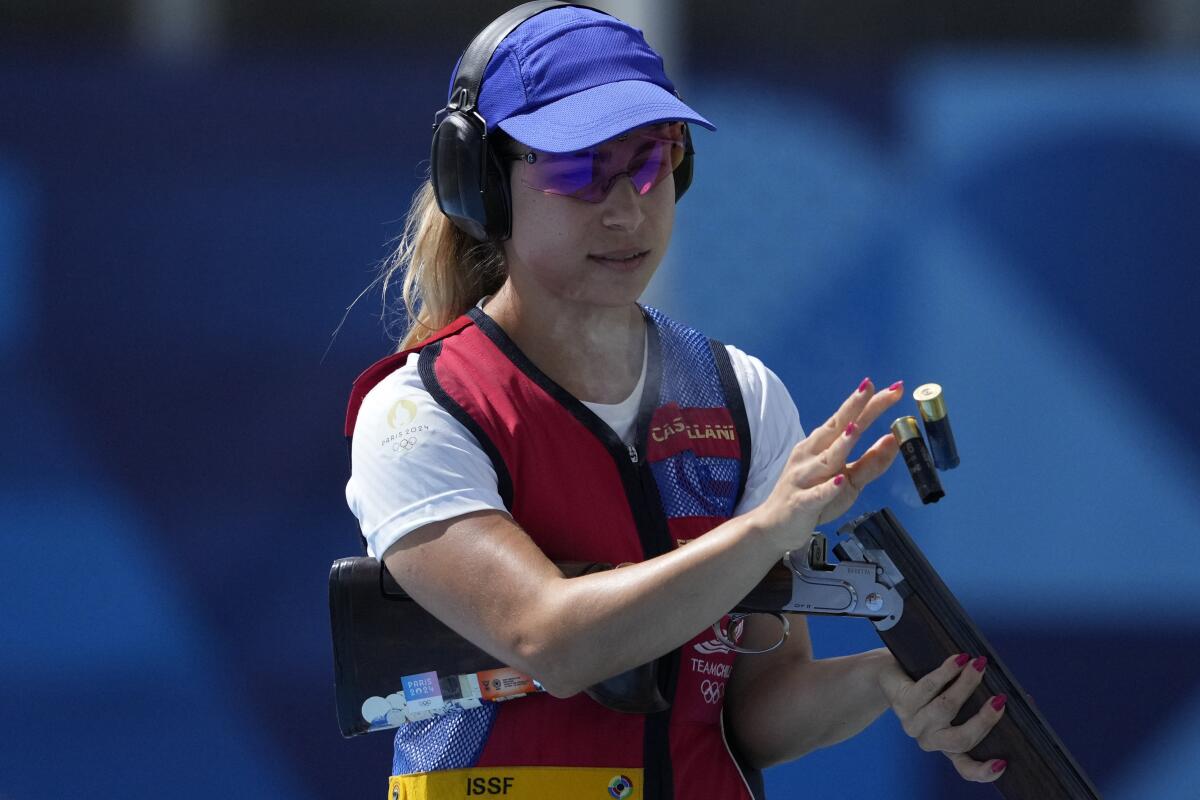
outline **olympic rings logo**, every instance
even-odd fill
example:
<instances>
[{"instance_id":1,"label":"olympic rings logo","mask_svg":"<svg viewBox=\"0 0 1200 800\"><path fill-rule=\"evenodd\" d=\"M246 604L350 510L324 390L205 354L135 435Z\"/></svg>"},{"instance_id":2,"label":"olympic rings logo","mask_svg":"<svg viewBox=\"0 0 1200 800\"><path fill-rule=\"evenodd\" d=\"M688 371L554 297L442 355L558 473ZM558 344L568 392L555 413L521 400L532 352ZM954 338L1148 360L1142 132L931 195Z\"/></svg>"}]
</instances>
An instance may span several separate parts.
<instances>
[{"instance_id":1,"label":"olympic rings logo","mask_svg":"<svg viewBox=\"0 0 1200 800\"><path fill-rule=\"evenodd\" d=\"M701 693L706 703L711 704L717 704L722 698L724 688L724 684L720 682L706 679L701 684Z\"/></svg>"},{"instance_id":2,"label":"olympic rings logo","mask_svg":"<svg viewBox=\"0 0 1200 800\"><path fill-rule=\"evenodd\" d=\"M408 437L393 441L392 448L394 452L402 452L406 453L412 450L417 444L419 440L415 437Z\"/></svg>"}]
</instances>

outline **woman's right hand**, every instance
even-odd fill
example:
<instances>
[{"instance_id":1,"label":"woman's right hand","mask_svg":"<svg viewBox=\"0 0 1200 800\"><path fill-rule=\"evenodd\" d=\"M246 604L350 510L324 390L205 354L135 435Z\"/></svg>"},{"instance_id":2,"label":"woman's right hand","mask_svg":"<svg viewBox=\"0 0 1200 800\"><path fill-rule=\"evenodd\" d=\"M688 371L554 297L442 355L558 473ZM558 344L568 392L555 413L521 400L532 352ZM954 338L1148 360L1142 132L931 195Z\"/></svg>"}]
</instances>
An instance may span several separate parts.
<instances>
[{"instance_id":1,"label":"woman's right hand","mask_svg":"<svg viewBox=\"0 0 1200 800\"><path fill-rule=\"evenodd\" d=\"M851 450L869 426L888 408L895 404L903 395L903 383L899 381L877 394L869 378L864 380L827 422L796 444L771 494L765 502L753 511L761 528L782 551L802 549L807 546L816 525L834 520L849 510L863 488L886 470L898 453L898 445L890 432L881 437L856 461L847 463Z\"/></svg>"}]
</instances>

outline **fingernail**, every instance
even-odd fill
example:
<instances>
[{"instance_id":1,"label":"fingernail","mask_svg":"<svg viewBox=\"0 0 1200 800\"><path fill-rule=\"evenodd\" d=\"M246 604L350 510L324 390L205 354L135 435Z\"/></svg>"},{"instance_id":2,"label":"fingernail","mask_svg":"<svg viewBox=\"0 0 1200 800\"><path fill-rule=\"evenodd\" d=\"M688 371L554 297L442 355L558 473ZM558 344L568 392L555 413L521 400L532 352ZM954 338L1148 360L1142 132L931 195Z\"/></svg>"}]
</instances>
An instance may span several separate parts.
<instances>
[{"instance_id":1,"label":"fingernail","mask_svg":"<svg viewBox=\"0 0 1200 800\"><path fill-rule=\"evenodd\" d=\"M955 662L956 666L960 668L966 665L970 658L969 654L963 653L956 657Z\"/></svg>"},{"instance_id":2,"label":"fingernail","mask_svg":"<svg viewBox=\"0 0 1200 800\"><path fill-rule=\"evenodd\" d=\"M835 477L833 482L835 486L840 486L844 480L844 476L839 474Z\"/></svg>"},{"instance_id":3,"label":"fingernail","mask_svg":"<svg viewBox=\"0 0 1200 800\"><path fill-rule=\"evenodd\" d=\"M903 386L903 381L897 381L889 387L889 391L899 391Z\"/></svg>"},{"instance_id":4,"label":"fingernail","mask_svg":"<svg viewBox=\"0 0 1200 800\"><path fill-rule=\"evenodd\" d=\"M991 702L992 708L996 711L1000 711L1005 706L1006 700L1006 695L1000 694L993 698Z\"/></svg>"},{"instance_id":5,"label":"fingernail","mask_svg":"<svg viewBox=\"0 0 1200 800\"><path fill-rule=\"evenodd\" d=\"M994 773L998 773L1002 771L1006 768L1007 762L1003 760L996 760L991 767L991 771Z\"/></svg>"},{"instance_id":6,"label":"fingernail","mask_svg":"<svg viewBox=\"0 0 1200 800\"><path fill-rule=\"evenodd\" d=\"M845 430L844 435L848 437L850 436L857 430L857 426L854 422L850 422L847 426Z\"/></svg>"},{"instance_id":7,"label":"fingernail","mask_svg":"<svg viewBox=\"0 0 1200 800\"><path fill-rule=\"evenodd\" d=\"M870 384L870 378L866 376L862 381L858 387L857 392L862 393L866 391Z\"/></svg>"},{"instance_id":8,"label":"fingernail","mask_svg":"<svg viewBox=\"0 0 1200 800\"><path fill-rule=\"evenodd\" d=\"M972 662L972 666L979 672L983 672L987 664L988 659L984 656L980 656Z\"/></svg>"}]
</instances>

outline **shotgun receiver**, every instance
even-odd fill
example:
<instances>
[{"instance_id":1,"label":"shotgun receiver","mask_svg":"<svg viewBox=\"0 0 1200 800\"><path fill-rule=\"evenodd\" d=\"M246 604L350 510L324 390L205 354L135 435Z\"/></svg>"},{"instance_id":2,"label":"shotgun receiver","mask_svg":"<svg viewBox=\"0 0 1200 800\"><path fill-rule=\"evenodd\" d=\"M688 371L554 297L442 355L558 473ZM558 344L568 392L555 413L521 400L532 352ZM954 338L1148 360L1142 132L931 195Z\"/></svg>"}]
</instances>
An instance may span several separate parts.
<instances>
[{"instance_id":1,"label":"shotgun receiver","mask_svg":"<svg viewBox=\"0 0 1200 800\"><path fill-rule=\"evenodd\" d=\"M861 516L839 529L844 538L834 549L838 562L827 562L825 537L817 533L807 553L788 553L737 606L730 619L758 612L781 617L785 612L867 618L907 674L916 680L958 652L986 655L990 669L954 723L961 724L993 694L1007 694L1006 712L992 732L969 754L978 760L1005 758L1009 767L994 785L1007 800L1100 800L1100 795L889 509ZM537 682L503 667L498 660L463 639L415 603L374 558L342 558L331 566L330 587L337 711L342 734L349 737L431 715L430 705L468 707L540 690ZM590 697L617 711L647 713L669 706L658 692L656 661L587 689ZM605 564L558 564L568 578L612 567ZM719 623L713 629L722 640L729 636Z\"/></svg>"}]
</instances>

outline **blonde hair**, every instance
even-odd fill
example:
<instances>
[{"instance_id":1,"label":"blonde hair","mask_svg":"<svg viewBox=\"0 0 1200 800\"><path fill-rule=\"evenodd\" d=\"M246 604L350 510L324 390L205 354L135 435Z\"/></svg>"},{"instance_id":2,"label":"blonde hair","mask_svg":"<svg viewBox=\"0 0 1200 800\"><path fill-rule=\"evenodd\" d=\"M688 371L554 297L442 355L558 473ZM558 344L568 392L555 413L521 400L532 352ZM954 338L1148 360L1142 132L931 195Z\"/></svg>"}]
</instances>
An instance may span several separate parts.
<instances>
[{"instance_id":1,"label":"blonde hair","mask_svg":"<svg viewBox=\"0 0 1200 800\"><path fill-rule=\"evenodd\" d=\"M397 352L416 346L472 307L482 298L499 290L507 276L503 252L498 243L478 241L459 229L438 207L431 181L427 179L415 194L397 248L384 264L381 278L385 329L398 344ZM402 275L400 297L396 299L396 285ZM402 332L397 336L393 333L398 327Z\"/></svg>"}]
</instances>

